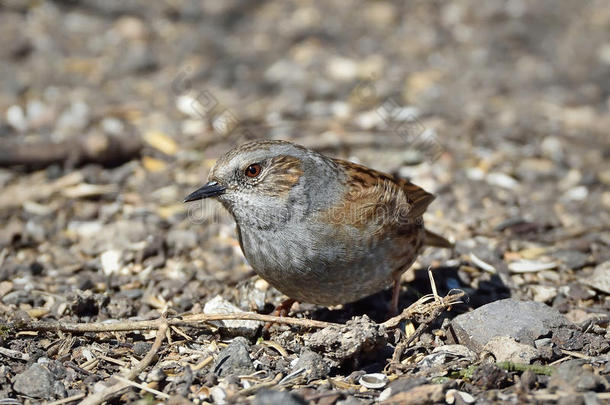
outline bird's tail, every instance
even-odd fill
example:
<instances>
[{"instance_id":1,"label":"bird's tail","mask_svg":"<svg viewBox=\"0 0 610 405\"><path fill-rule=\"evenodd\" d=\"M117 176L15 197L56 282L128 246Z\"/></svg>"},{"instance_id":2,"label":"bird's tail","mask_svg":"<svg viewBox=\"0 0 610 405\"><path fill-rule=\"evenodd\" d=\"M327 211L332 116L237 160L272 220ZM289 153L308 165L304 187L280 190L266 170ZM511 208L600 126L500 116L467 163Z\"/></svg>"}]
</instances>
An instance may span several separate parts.
<instances>
[{"instance_id":1,"label":"bird's tail","mask_svg":"<svg viewBox=\"0 0 610 405\"><path fill-rule=\"evenodd\" d=\"M449 241L445 238L425 228L425 245L430 246L445 248L451 248L455 245Z\"/></svg>"}]
</instances>

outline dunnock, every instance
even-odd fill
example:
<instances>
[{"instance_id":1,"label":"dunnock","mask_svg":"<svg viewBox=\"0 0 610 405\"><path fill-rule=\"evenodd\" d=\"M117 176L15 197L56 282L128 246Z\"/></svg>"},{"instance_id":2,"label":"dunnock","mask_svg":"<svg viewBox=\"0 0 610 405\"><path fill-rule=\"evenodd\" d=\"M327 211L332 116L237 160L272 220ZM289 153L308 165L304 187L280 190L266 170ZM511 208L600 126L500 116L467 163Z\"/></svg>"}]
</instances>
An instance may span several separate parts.
<instances>
[{"instance_id":1,"label":"dunnock","mask_svg":"<svg viewBox=\"0 0 610 405\"><path fill-rule=\"evenodd\" d=\"M352 302L382 290L394 281L391 311L395 313L397 309L400 275L410 267L424 245L451 247L446 239L425 229L422 215L435 196L408 181L347 161L335 159L286 141L254 141L234 148L220 158L210 172L208 183L185 198L185 202L216 197L235 218L240 245L246 258L257 274L293 300L328 306Z\"/></svg>"}]
</instances>

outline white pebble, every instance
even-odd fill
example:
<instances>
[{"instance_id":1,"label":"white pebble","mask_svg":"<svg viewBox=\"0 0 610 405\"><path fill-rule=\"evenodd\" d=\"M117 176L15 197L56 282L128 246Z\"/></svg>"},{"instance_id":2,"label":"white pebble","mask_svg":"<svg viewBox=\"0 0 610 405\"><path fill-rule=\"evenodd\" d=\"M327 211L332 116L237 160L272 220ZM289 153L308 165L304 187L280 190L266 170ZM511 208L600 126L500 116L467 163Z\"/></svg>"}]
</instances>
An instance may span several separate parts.
<instances>
[{"instance_id":1,"label":"white pebble","mask_svg":"<svg viewBox=\"0 0 610 405\"><path fill-rule=\"evenodd\" d=\"M555 161L560 161L564 158L564 154L562 144L560 140L555 136L548 136L543 139L540 146L542 154L546 157Z\"/></svg>"},{"instance_id":2,"label":"white pebble","mask_svg":"<svg viewBox=\"0 0 610 405\"><path fill-rule=\"evenodd\" d=\"M28 125L26 120L24 112L21 106L17 105L12 105L7 109L6 114L6 119L9 125L18 131L23 132L27 131Z\"/></svg>"},{"instance_id":3,"label":"white pebble","mask_svg":"<svg viewBox=\"0 0 610 405\"><path fill-rule=\"evenodd\" d=\"M555 268L558 264L554 262L544 262L528 260L521 260L508 264L508 268L514 273L523 273L536 272L544 270L549 270Z\"/></svg>"},{"instance_id":4,"label":"white pebble","mask_svg":"<svg viewBox=\"0 0 610 405\"><path fill-rule=\"evenodd\" d=\"M535 285L531 285L529 288L532 293L534 301L541 302L547 302L553 299L557 296L557 288L552 286Z\"/></svg>"},{"instance_id":5,"label":"white pebble","mask_svg":"<svg viewBox=\"0 0 610 405\"><path fill-rule=\"evenodd\" d=\"M475 402L475 398L470 394L462 391L459 391L455 389L450 389L446 392L445 397L446 403L451 404L455 403L456 397L457 395L461 398L464 403L470 404Z\"/></svg>"},{"instance_id":6,"label":"white pebble","mask_svg":"<svg viewBox=\"0 0 610 405\"><path fill-rule=\"evenodd\" d=\"M188 119L183 121L181 125L182 131L185 135L199 135L203 134L206 130L206 125L204 121L200 119Z\"/></svg>"},{"instance_id":7,"label":"white pebble","mask_svg":"<svg viewBox=\"0 0 610 405\"><path fill-rule=\"evenodd\" d=\"M474 167L466 169L466 175L470 180L479 181L484 179L485 177L485 172L479 168L477 167Z\"/></svg>"},{"instance_id":8,"label":"white pebble","mask_svg":"<svg viewBox=\"0 0 610 405\"><path fill-rule=\"evenodd\" d=\"M370 111L364 112L355 117L355 122L361 129L368 130L381 127L384 122L383 118L377 111L374 110Z\"/></svg>"},{"instance_id":9,"label":"white pebble","mask_svg":"<svg viewBox=\"0 0 610 405\"><path fill-rule=\"evenodd\" d=\"M68 230L72 231L82 238L89 238L94 236L100 233L103 227L101 222L95 221L71 221L68 225Z\"/></svg>"},{"instance_id":10,"label":"white pebble","mask_svg":"<svg viewBox=\"0 0 610 405\"><path fill-rule=\"evenodd\" d=\"M105 275L109 275L116 274L120 270L120 266L121 252L117 250L109 250L101 254L100 261Z\"/></svg>"},{"instance_id":11,"label":"white pebble","mask_svg":"<svg viewBox=\"0 0 610 405\"><path fill-rule=\"evenodd\" d=\"M470 258L473 264L483 270L489 272L489 273L494 274L497 272L494 266L491 265L485 262L472 253L469 254Z\"/></svg>"},{"instance_id":12,"label":"white pebble","mask_svg":"<svg viewBox=\"0 0 610 405\"><path fill-rule=\"evenodd\" d=\"M352 60L347 58L340 57L336 57L331 59L327 66L327 71L330 76L334 79L341 81L349 81L354 79L357 75L358 71L358 67L356 63Z\"/></svg>"},{"instance_id":13,"label":"white pebble","mask_svg":"<svg viewBox=\"0 0 610 405\"><path fill-rule=\"evenodd\" d=\"M503 173L498 172L494 172L488 174L486 178L488 183L491 185L497 186L508 189L515 189L519 184L514 178Z\"/></svg>"},{"instance_id":14,"label":"white pebble","mask_svg":"<svg viewBox=\"0 0 610 405\"><path fill-rule=\"evenodd\" d=\"M202 102L195 98L190 95L182 95L177 97L176 104L177 109L183 114L192 118L198 119L202 119L206 116L210 109L209 106L206 110L206 107Z\"/></svg>"},{"instance_id":15,"label":"white pebble","mask_svg":"<svg viewBox=\"0 0 610 405\"><path fill-rule=\"evenodd\" d=\"M568 190L564 195L564 198L571 201L582 201L586 199L588 195L588 189L584 186L578 186Z\"/></svg>"},{"instance_id":16,"label":"white pebble","mask_svg":"<svg viewBox=\"0 0 610 405\"><path fill-rule=\"evenodd\" d=\"M226 398L227 400L227 395L225 391L219 386L218 385L213 387L210 390L210 395L212 398L215 404L219 404L221 405L227 403Z\"/></svg>"},{"instance_id":17,"label":"white pebble","mask_svg":"<svg viewBox=\"0 0 610 405\"><path fill-rule=\"evenodd\" d=\"M388 378L385 374L379 373L372 373L370 374L365 374L359 379L359 383L363 386L370 389L377 389L382 388L386 386L388 382Z\"/></svg>"},{"instance_id":18,"label":"white pebble","mask_svg":"<svg viewBox=\"0 0 610 405\"><path fill-rule=\"evenodd\" d=\"M124 131L124 126L121 120L113 117L106 117L101 122L101 126L104 132L111 135L121 135Z\"/></svg>"},{"instance_id":19,"label":"white pebble","mask_svg":"<svg viewBox=\"0 0 610 405\"><path fill-rule=\"evenodd\" d=\"M349 104L342 102L336 101L338 102L333 102L331 105L331 110L334 117L342 119L346 119L350 117L351 111Z\"/></svg>"},{"instance_id":20,"label":"white pebble","mask_svg":"<svg viewBox=\"0 0 610 405\"><path fill-rule=\"evenodd\" d=\"M45 116L49 114L49 108L43 103L39 100L30 100L27 104L26 108L28 121L31 123L41 121Z\"/></svg>"},{"instance_id":21,"label":"white pebble","mask_svg":"<svg viewBox=\"0 0 610 405\"><path fill-rule=\"evenodd\" d=\"M83 130L89 123L90 108L84 101L79 101L71 104L61 115L57 121L57 128L66 129L78 131Z\"/></svg>"}]
</instances>

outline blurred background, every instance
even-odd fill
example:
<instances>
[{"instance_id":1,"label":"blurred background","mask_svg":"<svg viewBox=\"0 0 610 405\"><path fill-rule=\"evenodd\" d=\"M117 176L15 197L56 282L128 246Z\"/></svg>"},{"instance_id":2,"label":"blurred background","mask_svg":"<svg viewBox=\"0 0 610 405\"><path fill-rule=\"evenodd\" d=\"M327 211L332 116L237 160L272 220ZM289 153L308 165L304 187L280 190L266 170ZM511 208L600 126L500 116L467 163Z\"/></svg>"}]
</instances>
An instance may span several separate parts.
<instances>
[{"instance_id":1,"label":"blurred background","mask_svg":"<svg viewBox=\"0 0 610 405\"><path fill-rule=\"evenodd\" d=\"M473 294L472 306L508 295L548 302L574 318L583 317L582 298L599 310L608 309L608 296L595 295L609 284L591 287L593 268L609 259L610 235L610 8L606 1L507 0L469 1L269 1L145 0L0 1L0 188L0 289L2 317L22 310L35 317L72 315L86 320L153 314L169 305L178 311L201 310L202 303L219 292L245 308L262 310L266 302L237 290L252 273L241 255L231 219L214 202L188 206L181 203L185 195L205 182L215 157L248 139L284 139L408 178L439 196L425 217L429 227L457 241L456 252L428 251L414 268L440 267L441 289L460 287ZM569 285L578 285L583 296L570 296Z\"/></svg>"},{"instance_id":2,"label":"blurred background","mask_svg":"<svg viewBox=\"0 0 610 405\"><path fill-rule=\"evenodd\" d=\"M458 312L509 296L546 303L591 333L569 334L559 345L584 359L607 352L610 303L610 12L607 0L516 0L396 1L86 0L44 1L0 0L0 322L34 319L88 322L127 318L152 319L163 313L201 312L217 294L242 309L269 313L282 297L253 274L240 250L232 220L215 201L185 205L182 199L205 182L216 157L240 143L252 139L288 139L332 156L349 159L409 179L438 196L424 217L429 228L457 242L455 250L428 249L405 275L400 303L402 309L431 290L425 269L433 268L440 295L459 287L470 297ZM0 398L16 396L12 383L27 367L22 354L54 364L56 377L21 374L23 385L14 389L29 396L59 398L92 390L95 382L119 371L116 362L89 363L94 347L129 364L143 334L62 335L28 333L1 337ZM209 399L209 388L218 383L207 357L218 352L219 336L202 330L166 348L161 363L146 381L167 393ZM294 316L341 322L365 313L377 321L386 319L389 291L333 311L301 303ZM303 337L286 329L273 337L292 352L289 358L258 344L252 355L268 373L289 373ZM419 358L443 342L447 323L422 337L411 359ZM385 351L365 370L381 372L391 354ZM567 352L551 349L551 339L546 339L545 361L554 361ZM336 373L362 372L356 359ZM41 395L31 381L50 381ZM535 378L528 386L545 386L548 377ZM568 385L584 372L577 368L566 380ZM239 380L233 380L227 392L242 390ZM87 365L94 375L69 364ZM124 401L138 399L135 390ZM66 383L58 390L53 378Z\"/></svg>"}]
</instances>

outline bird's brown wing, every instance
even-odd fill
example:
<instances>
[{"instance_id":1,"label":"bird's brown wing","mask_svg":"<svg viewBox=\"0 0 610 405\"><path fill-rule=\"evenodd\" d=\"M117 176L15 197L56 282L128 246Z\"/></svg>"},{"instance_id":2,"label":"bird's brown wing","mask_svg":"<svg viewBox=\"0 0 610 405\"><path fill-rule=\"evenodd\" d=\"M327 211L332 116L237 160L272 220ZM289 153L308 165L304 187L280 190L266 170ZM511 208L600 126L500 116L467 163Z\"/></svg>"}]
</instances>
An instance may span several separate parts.
<instances>
[{"instance_id":1,"label":"bird's brown wing","mask_svg":"<svg viewBox=\"0 0 610 405\"><path fill-rule=\"evenodd\" d=\"M435 196L409 181L402 179L344 160L334 159L335 163L342 167L347 174L346 185L347 191L341 203L333 207L325 213L327 221L341 225L350 225L360 229L375 233L393 231L402 236L413 236L418 233L413 230L422 227L421 217ZM452 247L451 243L441 236L426 229L424 243L429 246L446 247Z\"/></svg>"},{"instance_id":2,"label":"bird's brown wing","mask_svg":"<svg viewBox=\"0 0 610 405\"><path fill-rule=\"evenodd\" d=\"M433 194L428 193L421 188L407 181L395 178L387 174L347 161L335 159L335 163L340 166L347 175L345 182L346 192L341 202L325 212L326 220L335 224L350 225L370 232L383 227L386 232L393 229L400 233L406 232L416 226L421 226L420 217L428 205L434 198Z\"/></svg>"}]
</instances>

